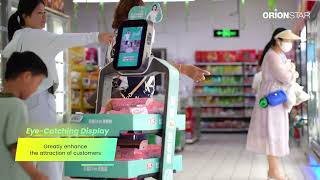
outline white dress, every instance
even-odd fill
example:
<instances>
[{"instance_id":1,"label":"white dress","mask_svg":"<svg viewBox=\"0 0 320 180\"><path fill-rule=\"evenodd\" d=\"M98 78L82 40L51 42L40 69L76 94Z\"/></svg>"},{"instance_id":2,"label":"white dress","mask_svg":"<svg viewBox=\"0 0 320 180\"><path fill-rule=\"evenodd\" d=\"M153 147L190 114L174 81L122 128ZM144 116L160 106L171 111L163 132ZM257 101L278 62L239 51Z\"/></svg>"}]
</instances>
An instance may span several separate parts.
<instances>
[{"instance_id":1,"label":"white dress","mask_svg":"<svg viewBox=\"0 0 320 180\"><path fill-rule=\"evenodd\" d=\"M285 65L286 58L284 54L277 54L274 50L269 50L264 57L264 61L262 65L262 80L259 92L258 92L256 101L254 109L252 114L247 140L247 149L250 151L263 154L281 157L289 154L289 122L288 111L287 107L283 104L274 107L270 106L264 109L259 107L259 102L260 98L264 97L271 92L287 86L294 80L294 73L288 70Z\"/></svg>"}]
</instances>

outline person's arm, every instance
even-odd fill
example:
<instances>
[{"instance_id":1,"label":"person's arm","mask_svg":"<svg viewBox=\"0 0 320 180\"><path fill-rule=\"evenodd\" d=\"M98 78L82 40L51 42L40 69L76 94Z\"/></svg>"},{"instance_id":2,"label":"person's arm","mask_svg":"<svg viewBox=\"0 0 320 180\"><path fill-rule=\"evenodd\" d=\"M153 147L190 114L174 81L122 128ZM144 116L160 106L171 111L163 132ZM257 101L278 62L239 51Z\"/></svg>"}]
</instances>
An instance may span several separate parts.
<instances>
[{"instance_id":1,"label":"person's arm","mask_svg":"<svg viewBox=\"0 0 320 180\"><path fill-rule=\"evenodd\" d=\"M39 171L32 162L18 162L20 165L24 170L31 178L33 180L48 180L49 178ZM9 150L14 158L15 158L17 145L15 144L9 146Z\"/></svg>"},{"instance_id":2,"label":"person's arm","mask_svg":"<svg viewBox=\"0 0 320 180\"><path fill-rule=\"evenodd\" d=\"M196 66L188 64L178 64L171 62L170 62L180 73L185 75L192 79L196 82L200 82L205 80L206 79L205 76L212 74L208 71L202 69Z\"/></svg>"},{"instance_id":3,"label":"person's arm","mask_svg":"<svg viewBox=\"0 0 320 180\"><path fill-rule=\"evenodd\" d=\"M287 68L284 63L282 63L280 58L279 57L279 56L273 54L269 54L269 55L266 59L269 65L270 71L276 80L277 80L284 84L290 84L293 80L294 82L295 74L295 70L293 69L287 69Z\"/></svg>"},{"instance_id":4,"label":"person's arm","mask_svg":"<svg viewBox=\"0 0 320 180\"><path fill-rule=\"evenodd\" d=\"M44 48L48 49L54 53L57 53L68 48L70 48L80 46L84 46L89 44L96 43L110 44L113 40L113 33L104 33L106 32L100 33L96 32L92 33L68 33L58 34L47 32L43 30L32 30L31 33L39 40L38 42L34 42L34 44ZM34 37L33 39L31 35L29 40L30 42L34 41Z\"/></svg>"}]
</instances>

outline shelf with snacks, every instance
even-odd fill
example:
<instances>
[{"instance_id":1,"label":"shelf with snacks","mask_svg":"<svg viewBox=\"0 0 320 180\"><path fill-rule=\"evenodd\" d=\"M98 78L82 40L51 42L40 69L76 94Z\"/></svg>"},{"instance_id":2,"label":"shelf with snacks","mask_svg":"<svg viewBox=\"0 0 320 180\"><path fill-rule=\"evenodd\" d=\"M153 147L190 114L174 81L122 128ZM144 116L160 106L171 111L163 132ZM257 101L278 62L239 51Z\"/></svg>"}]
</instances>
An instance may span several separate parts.
<instances>
[{"instance_id":1,"label":"shelf with snacks","mask_svg":"<svg viewBox=\"0 0 320 180\"><path fill-rule=\"evenodd\" d=\"M197 51L195 54L196 61L195 65L208 71L211 73L203 83L194 86L193 98L198 109L200 107L201 129L202 132L245 132L248 128L253 107L255 100L255 96L252 90L251 85L253 81L253 78L258 69L258 64L257 59L261 58L261 51L251 50L240 50L236 51Z\"/></svg>"},{"instance_id":2,"label":"shelf with snacks","mask_svg":"<svg viewBox=\"0 0 320 180\"><path fill-rule=\"evenodd\" d=\"M229 133L234 132L232 133L237 132L247 132L248 130L248 128L203 128L202 127L201 132L206 133L220 133L231 132Z\"/></svg>"},{"instance_id":3,"label":"shelf with snacks","mask_svg":"<svg viewBox=\"0 0 320 180\"><path fill-rule=\"evenodd\" d=\"M71 108L72 113L78 112L87 113L93 113L95 108L95 107L90 105L87 101L88 98L96 92L99 72L98 61L98 49L94 48L76 47L78 48L73 48L69 49L69 55L70 59L69 64L70 69L69 72L70 79L69 83L71 84Z\"/></svg>"},{"instance_id":4,"label":"shelf with snacks","mask_svg":"<svg viewBox=\"0 0 320 180\"><path fill-rule=\"evenodd\" d=\"M220 87L238 87L249 86L253 86L250 84L222 84L216 83L218 84L197 84L194 86L199 87L207 86Z\"/></svg>"}]
</instances>

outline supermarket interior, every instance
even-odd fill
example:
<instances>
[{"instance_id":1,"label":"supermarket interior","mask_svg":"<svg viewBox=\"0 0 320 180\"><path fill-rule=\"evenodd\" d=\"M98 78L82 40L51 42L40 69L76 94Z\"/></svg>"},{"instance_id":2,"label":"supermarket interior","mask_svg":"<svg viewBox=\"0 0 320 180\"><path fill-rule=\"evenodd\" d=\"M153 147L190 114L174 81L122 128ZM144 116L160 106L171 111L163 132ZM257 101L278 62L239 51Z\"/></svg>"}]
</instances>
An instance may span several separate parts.
<instances>
[{"instance_id":1,"label":"supermarket interior","mask_svg":"<svg viewBox=\"0 0 320 180\"><path fill-rule=\"evenodd\" d=\"M12 48L13 42L23 43L13 51L24 51L45 52L38 56L43 59L50 50L52 44L56 43L60 52L51 57L55 59L44 60L49 72L48 79L56 72L57 78L44 90L54 97L51 109L55 109L55 124L75 124L107 130L109 134L92 140L113 138L118 141L114 148L104 148L114 154L113 161L65 160L56 172L55 165L40 168L41 164L36 163L36 167L52 180L91 179L112 179L211 180L320 180L320 99L320 0L143 0L68 0L31 0L25 3L37 4L35 11L44 3L46 20L45 27L37 30L49 32L48 40L44 40L41 31L33 37L27 37L34 27L26 25L32 18L34 11L26 11L31 5L22 6L24 0L0 0L0 91L6 92L5 70L8 59L8 48ZM8 34L11 30L8 21L17 12L18 21L22 30L17 31L13 37L8 38ZM30 111L30 101L26 99L26 106L29 111L31 123L35 112L45 114L39 117L46 119L46 111ZM103 44L107 35L102 33L98 35L90 32L108 32L112 40ZM45 41L51 41L47 46L35 47ZM29 98L42 95L38 91ZM5 180L21 180L13 177L6 179L4 175ZM6 131L5 127L0 127L0 132ZM0 160L0 170L4 164Z\"/></svg>"}]
</instances>

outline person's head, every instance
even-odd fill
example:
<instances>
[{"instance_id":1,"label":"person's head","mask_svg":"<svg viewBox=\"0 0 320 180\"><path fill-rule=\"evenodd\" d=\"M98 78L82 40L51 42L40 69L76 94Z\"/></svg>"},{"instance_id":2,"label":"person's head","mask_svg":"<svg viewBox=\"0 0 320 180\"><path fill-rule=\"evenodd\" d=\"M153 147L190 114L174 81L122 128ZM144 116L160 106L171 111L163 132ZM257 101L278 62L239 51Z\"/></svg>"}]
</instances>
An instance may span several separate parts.
<instances>
[{"instance_id":1,"label":"person's head","mask_svg":"<svg viewBox=\"0 0 320 180\"><path fill-rule=\"evenodd\" d=\"M156 4L154 4L152 8L153 11L157 11L157 7L158 8Z\"/></svg>"},{"instance_id":2,"label":"person's head","mask_svg":"<svg viewBox=\"0 0 320 180\"><path fill-rule=\"evenodd\" d=\"M20 0L19 2L17 11L12 15L10 16L8 24L8 37L11 42L11 38L12 39L15 32L16 31L23 28L24 27L28 27L36 29L42 29L45 27L46 19L45 7L44 0Z\"/></svg>"},{"instance_id":3,"label":"person's head","mask_svg":"<svg viewBox=\"0 0 320 180\"><path fill-rule=\"evenodd\" d=\"M290 31L292 30L288 30L284 28L277 28L273 33L271 39L265 47L261 58L259 62L260 67L261 66L263 62L264 57L267 52L270 48L273 48L278 49L284 53L290 52L291 51L293 46L293 42L300 39L301 38Z\"/></svg>"},{"instance_id":4,"label":"person's head","mask_svg":"<svg viewBox=\"0 0 320 180\"><path fill-rule=\"evenodd\" d=\"M48 71L46 66L39 56L32 52L24 52L20 53L15 51L11 56L6 64L5 79L5 86L10 83L10 85L14 87L19 93L21 99L26 99L34 93L44 78L48 76Z\"/></svg>"},{"instance_id":5,"label":"person's head","mask_svg":"<svg viewBox=\"0 0 320 180\"><path fill-rule=\"evenodd\" d=\"M129 12L130 11L132 7L137 6L144 6L144 4L143 0L120 0L120 1L117 6L114 15L114 20L113 18L112 28L114 29L118 29L120 27L121 23L127 20L128 20L128 16Z\"/></svg>"}]
</instances>

